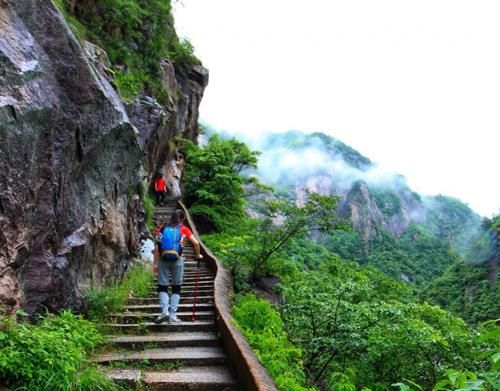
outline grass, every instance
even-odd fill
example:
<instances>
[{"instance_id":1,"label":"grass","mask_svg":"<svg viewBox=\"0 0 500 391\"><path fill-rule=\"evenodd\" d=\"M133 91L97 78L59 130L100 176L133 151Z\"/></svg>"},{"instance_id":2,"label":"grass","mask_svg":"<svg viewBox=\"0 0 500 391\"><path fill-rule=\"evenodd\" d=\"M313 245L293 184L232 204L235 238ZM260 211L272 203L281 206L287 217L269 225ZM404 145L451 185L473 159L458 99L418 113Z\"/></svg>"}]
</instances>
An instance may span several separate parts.
<instances>
[{"instance_id":1,"label":"grass","mask_svg":"<svg viewBox=\"0 0 500 391\"><path fill-rule=\"evenodd\" d=\"M151 270L146 266L140 264L134 266L126 273L124 278L121 282L110 287L106 287L98 289L92 289L87 292L86 297L88 308L88 315L90 320L101 322L108 318L113 313L121 311L129 296L141 297L148 294L149 287L153 280L153 275Z\"/></svg>"}]
</instances>

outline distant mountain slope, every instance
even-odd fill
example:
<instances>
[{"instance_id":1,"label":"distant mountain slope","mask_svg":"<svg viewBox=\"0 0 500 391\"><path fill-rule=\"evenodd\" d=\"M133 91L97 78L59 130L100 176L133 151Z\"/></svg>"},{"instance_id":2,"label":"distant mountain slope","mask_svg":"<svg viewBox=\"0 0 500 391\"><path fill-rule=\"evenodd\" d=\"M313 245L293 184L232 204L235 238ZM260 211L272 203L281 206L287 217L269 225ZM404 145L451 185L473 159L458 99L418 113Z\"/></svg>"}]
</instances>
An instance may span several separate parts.
<instances>
[{"instance_id":1,"label":"distant mountain slope","mask_svg":"<svg viewBox=\"0 0 500 391\"><path fill-rule=\"evenodd\" d=\"M268 183L300 203L305 201L307 189L322 194L338 194L342 199L338 213L352 222L354 232L326 239L329 249L346 258L355 260L364 265L375 267L389 275L421 286L439 276L466 251L469 239L478 231L481 221L480 216L458 199L441 195L431 197L420 195L411 189L402 175L384 172L368 158L339 140L319 132L309 134L298 131L290 131L285 133L266 135L259 140L246 140L252 148L260 150L259 167L256 173L263 182Z\"/></svg>"},{"instance_id":2,"label":"distant mountain slope","mask_svg":"<svg viewBox=\"0 0 500 391\"><path fill-rule=\"evenodd\" d=\"M305 188L323 194L337 194L343 197L340 213L351 220L355 228L368 240L372 238L382 229L397 237L402 235L412 221L422 224L435 234L449 240L451 244L463 250L463 235L476 230L480 223L480 217L459 200L446 196L424 197L411 190L402 175L384 172L368 158L339 140L319 132L309 134L298 131L290 131L285 133L265 135L260 141L247 140L252 147L262 152L259 161L258 175L263 181L291 194L300 202L305 198Z\"/></svg>"}]
</instances>

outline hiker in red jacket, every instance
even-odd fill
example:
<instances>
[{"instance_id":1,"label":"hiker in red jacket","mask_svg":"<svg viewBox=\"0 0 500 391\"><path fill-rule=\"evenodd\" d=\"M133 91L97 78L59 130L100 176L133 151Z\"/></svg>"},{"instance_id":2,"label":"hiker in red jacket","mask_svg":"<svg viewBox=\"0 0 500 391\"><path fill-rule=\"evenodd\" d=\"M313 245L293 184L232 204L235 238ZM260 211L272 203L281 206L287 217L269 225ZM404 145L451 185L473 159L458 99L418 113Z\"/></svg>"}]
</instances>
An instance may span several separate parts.
<instances>
[{"instance_id":1,"label":"hiker in red jacket","mask_svg":"<svg viewBox=\"0 0 500 391\"><path fill-rule=\"evenodd\" d=\"M163 205L167 189L166 181L163 178L163 176L160 172L154 181L154 189L156 200L156 206L161 206Z\"/></svg>"}]
</instances>

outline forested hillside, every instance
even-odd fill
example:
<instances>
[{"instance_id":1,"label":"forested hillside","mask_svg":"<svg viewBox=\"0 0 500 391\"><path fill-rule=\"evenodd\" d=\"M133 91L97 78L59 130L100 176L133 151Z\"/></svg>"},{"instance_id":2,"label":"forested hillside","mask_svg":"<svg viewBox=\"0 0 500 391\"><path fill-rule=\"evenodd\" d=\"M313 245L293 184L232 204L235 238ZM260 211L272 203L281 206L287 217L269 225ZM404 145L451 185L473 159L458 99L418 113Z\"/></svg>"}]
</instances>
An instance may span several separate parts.
<instances>
[{"instance_id":1,"label":"forested hillside","mask_svg":"<svg viewBox=\"0 0 500 391\"><path fill-rule=\"evenodd\" d=\"M296 131L281 134L270 134L257 141L248 141L261 150L258 168L253 172L263 181L273 186L289 199L302 203L307 190L340 196L337 214L350 222L353 230L332 235L316 236L315 240L343 258L352 260L363 266L372 267L393 278L406 282L414 292L473 322L491 319L478 314L475 304L481 302L491 303L489 314L500 314L496 291L497 287L496 268L486 267L489 279L479 279L481 289L471 288L467 290L468 313L463 312L464 305L459 306L450 304L466 300L462 293L470 283L465 279L456 278L456 283L463 282L459 289L449 290L453 298L434 300L432 292L436 292L434 281L450 268L457 268L464 259L467 264L479 264L487 261L494 253L492 247L481 245L481 218L465 204L456 198L442 195L432 196L420 195L409 188L404 177L398 174L383 172L369 159L340 141L321 133L308 134ZM468 269L477 276L479 270L471 265Z\"/></svg>"},{"instance_id":2,"label":"forested hillside","mask_svg":"<svg viewBox=\"0 0 500 391\"><path fill-rule=\"evenodd\" d=\"M186 198L197 212L195 218L205 226L204 240L233 274L235 287L239 294L234 311L236 320L260 358L282 390L348 390L361 389L384 390L397 386L404 390L439 389L448 390L470 387L489 391L498 386L498 328L493 321L476 326L479 334L460 318L438 307L419 301L416 293L460 259L455 247L462 230L441 230L442 238L430 229L443 215L448 198L437 197L439 205L435 217L427 221L428 225L412 221L399 236L380 228L368 241L341 210L346 201L340 196L306 190L298 203L291 189L272 190L248 174L257 166L259 154L236 139L225 139L214 134L202 148L188 143L185 148L188 179L185 190ZM350 151L354 160L369 165L369 161ZM232 209L229 219L220 203ZM250 292L256 292L267 300L259 300ZM458 213L449 218L465 218Z\"/></svg>"}]
</instances>

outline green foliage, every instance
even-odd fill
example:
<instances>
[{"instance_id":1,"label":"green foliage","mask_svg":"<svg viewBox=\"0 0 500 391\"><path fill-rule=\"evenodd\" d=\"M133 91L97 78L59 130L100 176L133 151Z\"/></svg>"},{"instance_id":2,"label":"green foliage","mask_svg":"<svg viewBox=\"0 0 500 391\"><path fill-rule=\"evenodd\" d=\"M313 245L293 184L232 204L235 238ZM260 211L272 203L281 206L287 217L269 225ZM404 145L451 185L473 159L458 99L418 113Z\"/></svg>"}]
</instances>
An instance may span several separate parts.
<instances>
[{"instance_id":1,"label":"green foliage","mask_svg":"<svg viewBox=\"0 0 500 391\"><path fill-rule=\"evenodd\" d=\"M245 144L234 139L226 140L214 134L205 146L201 148L189 142L185 145L184 151L186 158L186 167L184 195L184 199L201 232L205 232L214 230L220 231L224 228L238 223L244 215L244 186L246 181L243 175L244 170L256 166L258 153L249 149Z\"/></svg>"},{"instance_id":2,"label":"green foliage","mask_svg":"<svg viewBox=\"0 0 500 391\"><path fill-rule=\"evenodd\" d=\"M401 200L398 196L392 189L386 188L370 188L370 193L374 200L378 208L387 216L400 215L402 214L402 205Z\"/></svg>"},{"instance_id":3,"label":"green foliage","mask_svg":"<svg viewBox=\"0 0 500 391\"><path fill-rule=\"evenodd\" d=\"M338 254L345 259L352 259L365 266L373 267L387 275L398 280L402 279L412 284L415 289L420 289L427 283L445 272L447 268L458 260L457 254L451 250L447 244L434 236L417 224L411 223L405 233L400 238L395 238L382 229L371 241L365 243L359 232L338 232L332 237L325 238L321 241L329 250Z\"/></svg>"},{"instance_id":4,"label":"green foliage","mask_svg":"<svg viewBox=\"0 0 500 391\"><path fill-rule=\"evenodd\" d=\"M241 223L221 233L217 233L202 235L203 242L212 250L223 263L228 271L232 274L234 287L237 292L251 290L250 279L250 272L248 266L242 261L244 253L247 247L246 245L252 238L252 227L258 222L250 220L242 220Z\"/></svg>"},{"instance_id":5,"label":"green foliage","mask_svg":"<svg viewBox=\"0 0 500 391\"><path fill-rule=\"evenodd\" d=\"M498 261L498 257L500 254L500 244L499 240L500 236L500 214L489 219L485 218L481 225L481 231L474 237L470 246L466 254L466 259L469 263L476 264L494 260Z\"/></svg>"},{"instance_id":6,"label":"green foliage","mask_svg":"<svg viewBox=\"0 0 500 391\"><path fill-rule=\"evenodd\" d=\"M442 240L447 242L451 249L461 253L465 250L468 244L468 240L477 232L480 224L480 218L466 204L455 198L439 195L428 200L429 206L429 212L425 224L425 228Z\"/></svg>"},{"instance_id":7,"label":"green foliage","mask_svg":"<svg viewBox=\"0 0 500 391\"><path fill-rule=\"evenodd\" d=\"M89 354L103 342L103 338L94 325L69 311L65 311L57 316L49 316L38 325L15 323L9 319L3 319L0 324L0 378L4 381L13 389L40 390L112 390L116 389L111 382L89 362Z\"/></svg>"},{"instance_id":8,"label":"green foliage","mask_svg":"<svg viewBox=\"0 0 500 391\"><path fill-rule=\"evenodd\" d=\"M437 304L456 314L461 316L470 323L474 324L496 318L500 312L500 281L496 279L490 282L488 277L490 272L491 264L472 265L466 264L462 261L459 261L449 268L444 274L433 281L424 288L420 295L422 299L427 300L432 303Z\"/></svg>"},{"instance_id":9,"label":"green foliage","mask_svg":"<svg viewBox=\"0 0 500 391\"><path fill-rule=\"evenodd\" d=\"M484 380L478 380L476 374L472 372L468 371L460 371L453 369L449 369L445 371L445 377L440 381L436 385L433 390L437 391L446 390L446 391L457 390L469 391L476 390L486 390Z\"/></svg>"},{"instance_id":10,"label":"green foliage","mask_svg":"<svg viewBox=\"0 0 500 391\"><path fill-rule=\"evenodd\" d=\"M330 251L339 255L343 259L357 260L361 263L366 257L366 245L360 233L356 231L353 230L349 231L340 231L335 233L335 235L328 236L322 240L322 244Z\"/></svg>"},{"instance_id":11,"label":"green foliage","mask_svg":"<svg viewBox=\"0 0 500 391\"><path fill-rule=\"evenodd\" d=\"M302 369L302 351L290 343L283 328L283 323L277 311L273 309L269 303L252 295L247 295L239 299L233 309L234 318L242 332L246 337L254 350L258 358L268 371L280 390L301 391L311 391L315 389L306 387L305 375Z\"/></svg>"},{"instance_id":12,"label":"green foliage","mask_svg":"<svg viewBox=\"0 0 500 391\"><path fill-rule=\"evenodd\" d=\"M308 235L312 233L321 234L331 233L335 230L348 229L343 220L338 218L335 214L338 198L331 196L323 196L313 193L309 193L307 202L301 207L286 199L277 199L267 200L261 209L262 217L258 220L247 219L239 221L238 225L219 235L208 235L203 237L232 273L235 277L235 289L240 290L249 288L251 283L260 277L267 274L276 274L284 276L302 268L306 265L313 267L320 263L318 255L327 256L328 252L322 246L316 246L308 240Z\"/></svg>"},{"instance_id":13,"label":"green foliage","mask_svg":"<svg viewBox=\"0 0 500 391\"><path fill-rule=\"evenodd\" d=\"M469 322L474 324L496 318L500 312L500 282L497 276L498 252L499 245L498 240L499 234L498 225L495 229L495 222L500 221L498 216L490 220L486 219L483 223L483 231L474 238L470 247L467 258L470 263L458 260L439 277L430 282L421 293L421 297L430 302L435 303L461 316Z\"/></svg>"},{"instance_id":14,"label":"green foliage","mask_svg":"<svg viewBox=\"0 0 500 391\"><path fill-rule=\"evenodd\" d=\"M194 56L194 48L190 42L184 38L179 40L173 40L167 53L167 57L173 60L174 63L185 66L185 65L195 63L200 63L198 59Z\"/></svg>"},{"instance_id":15,"label":"green foliage","mask_svg":"<svg viewBox=\"0 0 500 391\"><path fill-rule=\"evenodd\" d=\"M293 342L304 350L304 365L306 372L316 384L331 383L331 374L340 373L350 378L343 383L354 384L359 388L381 389L404 378L409 379L428 388L434 384L442 368L470 362L470 334L464 322L435 307L411 303L405 304L397 299L402 296L408 296L407 288L373 270L357 269L354 264L350 264L333 257L324 261L317 272L302 273L287 281L284 290L286 301L283 311L286 329Z\"/></svg>"},{"instance_id":16,"label":"green foliage","mask_svg":"<svg viewBox=\"0 0 500 391\"><path fill-rule=\"evenodd\" d=\"M114 73L114 82L121 96L125 101L130 102L137 96L144 87L146 81L148 80L146 75L139 71L135 70L130 71L126 72L118 68Z\"/></svg>"},{"instance_id":17,"label":"green foliage","mask_svg":"<svg viewBox=\"0 0 500 391\"><path fill-rule=\"evenodd\" d=\"M144 296L148 293L149 287L153 279L152 271L146 266L141 264L135 266L128 271L121 282L111 286L93 290L89 290L86 295L86 300L88 308L88 315L91 320L101 321L112 313L120 310L123 306L130 294L139 297Z\"/></svg>"},{"instance_id":18,"label":"green foliage","mask_svg":"<svg viewBox=\"0 0 500 391\"><path fill-rule=\"evenodd\" d=\"M313 193L308 193L308 199L303 206L298 206L286 199L266 200L264 214L260 220L243 256L243 260L249 265L252 278L255 279L261 275L272 272L277 269L273 265L281 263L281 256L286 247L292 243L292 239L306 238L307 234L314 232L322 234L329 234L338 229L348 229L347 223L335 215L339 198L334 196L323 196Z\"/></svg>"},{"instance_id":19,"label":"green foliage","mask_svg":"<svg viewBox=\"0 0 500 391\"><path fill-rule=\"evenodd\" d=\"M209 154L191 145L187 146L188 154L192 151L196 163L191 170L192 177L186 182L191 183L192 204L203 222L216 226L219 218L218 232L204 235L203 239L232 272L237 290L249 290L260 275L273 274L282 277L284 283L277 288L286 302L281 308L282 321L278 312L269 313L270 305L253 297L242 299L235 308L235 318L259 357L276 379L277 373L283 375L277 382L282 389L294 389L297 377L299 388L311 383L324 390L387 390L393 385L403 390L430 390L454 372L469 373L467 381L474 376L488 386L497 382L496 368L499 356L495 356L498 343L480 342L462 320L435 306L417 303L412 291L420 289L459 259L455 250L465 230L452 224L474 220L464 208L453 214L453 209L442 208L430 221L436 227L444 221L454 223L443 228L444 241L421 225L413 224L397 239L382 230L371 242L364 242L360 234L349 230L336 215L338 198L310 194L307 203L299 208L286 191L262 201L257 197L252 200L252 209L259 218L245 218L243 212L245 190L235 191L231 184L243 184L242 178L232 180L232 175L245 169L228 171L220 167L235 166L231 152L216 139ZM391 192L382 190L373 195L379 208L392 215L400 214L402 206ZM242 212L236 216L229 210L217 209L227 195L234 196L236 209ZM273 361L277 351L277 356L286 358L284 365ZM281 346L290 339L293 344L283 352ZM345 261L332 251L354 261ZM408 191L406 196L416 200L415 195ZM409 284L399 282L404 277ZM301 354L294 354L298 346Z\"/></svg>"},{"instance_id":20,"label":"green foliage","mask_svg":"<svg viewBox=\"0 0 500 391\"><path fill-rule=\"evenodd\" d=\"M193 46L186 40L179 40L174 29L170 0L95 0L95 7L75 7L77 21L74 15L69 15L68 8L64 6L63 0L57 0L60 8L71 20L75 20L80 30L85 31L85 38L104 48L108 55L114 69L114 82L122 97L126 100L131 100L143 90L162 99L166 97L165 89L161 82L162 73L161 60L166 57L173 62L177 71L182 72L187 70L191 65L201 63L193 54Z\"/></svg>"}]
</instances>

